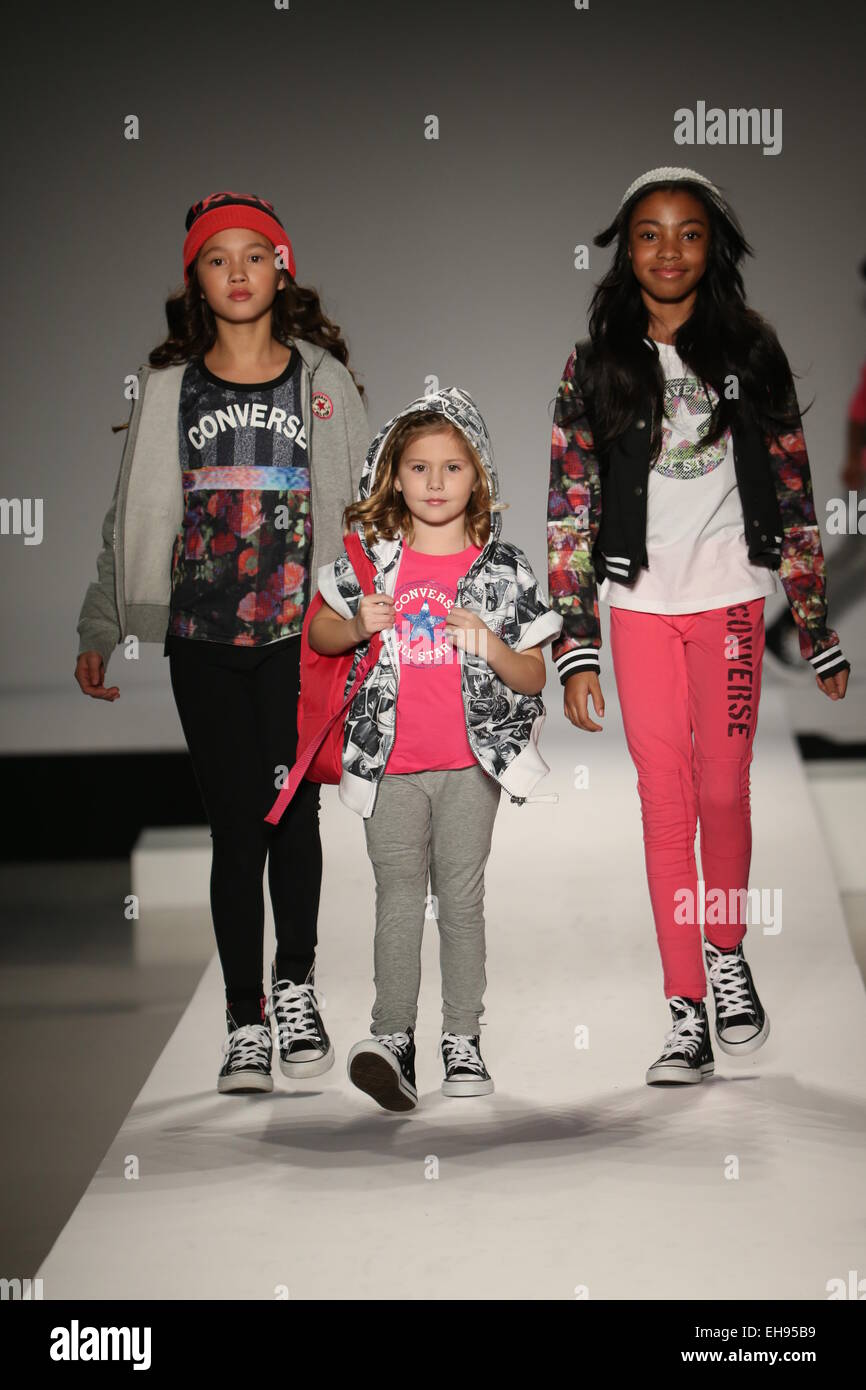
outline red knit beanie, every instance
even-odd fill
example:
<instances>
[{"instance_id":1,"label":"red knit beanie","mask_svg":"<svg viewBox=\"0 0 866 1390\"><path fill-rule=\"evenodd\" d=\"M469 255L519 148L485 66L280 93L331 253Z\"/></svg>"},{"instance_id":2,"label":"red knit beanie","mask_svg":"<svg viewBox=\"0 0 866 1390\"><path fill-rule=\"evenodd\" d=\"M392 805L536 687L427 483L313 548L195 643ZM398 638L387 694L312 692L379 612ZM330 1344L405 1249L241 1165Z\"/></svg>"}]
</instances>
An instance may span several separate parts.
<instances>
[{"instance_id":1,"label":"red knit beanie","mask_svg":"<svg viewBox=\"0 0 866 1390\"><path fill-rule=\"evenodd\" d=\"M287 272L295 278L295 260L291 243L271 203L253 194L218 192L210 195L193 205L188 211L185 224L187 233L183 248L184 281L188 282L190 268L203 244L218 231L239 227L249 228L262 234L276 247L286 247Z\"/></svg>"}]
</instances>

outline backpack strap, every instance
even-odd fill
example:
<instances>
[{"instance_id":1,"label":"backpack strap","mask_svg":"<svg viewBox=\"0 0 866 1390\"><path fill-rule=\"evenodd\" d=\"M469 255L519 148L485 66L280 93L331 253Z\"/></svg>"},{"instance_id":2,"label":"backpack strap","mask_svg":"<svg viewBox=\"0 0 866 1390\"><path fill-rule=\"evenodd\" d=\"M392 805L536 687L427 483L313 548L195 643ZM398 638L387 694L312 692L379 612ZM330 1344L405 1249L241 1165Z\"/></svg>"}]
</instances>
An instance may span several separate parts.
<instances>
[{"instance_id":1,"label":"backpack strap","mask_svg":"<svg viewBox=\"0 0 866 1390\"><path fill-rule=\"evenodd\" d=\"M357 532L353 531L344 535L343 539L345 549L363 593L367 594L375 592L375 568L363 547L360 536Z\"/></svg>"},{"instance_id":2,"label":"backpack strap","mask_svg":"<svg viewBox=\"0 0 866 1390\"><path fill-rule=\"evenodd\" d=\"M345 713L370 671L377 662L381 648L381 633L377 631L369 641L368 651L358 664L354 680L339 709L324 722L315 736L308 743L291 769L286 783L279 793L272 807L264 818L269 824L278 824L326 735L336 721L344 718ZM361 587L364 594L375 592L372 576L375 570L362 548L360 539L355 532L344 536L344 544Z\"/></svg>"}]
</instances>

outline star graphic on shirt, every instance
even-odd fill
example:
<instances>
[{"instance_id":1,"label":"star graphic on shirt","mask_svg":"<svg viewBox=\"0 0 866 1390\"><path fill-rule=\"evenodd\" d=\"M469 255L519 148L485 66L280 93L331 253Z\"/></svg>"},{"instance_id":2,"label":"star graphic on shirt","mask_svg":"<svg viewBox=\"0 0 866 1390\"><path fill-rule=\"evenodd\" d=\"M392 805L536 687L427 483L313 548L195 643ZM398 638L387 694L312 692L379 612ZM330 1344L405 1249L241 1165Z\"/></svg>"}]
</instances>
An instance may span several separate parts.
<instances>
[{"instance_id":1,"label":"star graphic on shirt","mask_svg":"<svg viewBox=\"0 0 866 1390\"><path fill-rule=\"evenodd\" d=\"M409 643L413 641L418 632L423 636L425 632L429 633L431 642L435 640L435 627L444 626L447 620L441 617L433 617L428 602L425 598L420 610L413 612L406 611L403 616L411 621L411 628L409 636Z\"/></svg>"}]
</instances>

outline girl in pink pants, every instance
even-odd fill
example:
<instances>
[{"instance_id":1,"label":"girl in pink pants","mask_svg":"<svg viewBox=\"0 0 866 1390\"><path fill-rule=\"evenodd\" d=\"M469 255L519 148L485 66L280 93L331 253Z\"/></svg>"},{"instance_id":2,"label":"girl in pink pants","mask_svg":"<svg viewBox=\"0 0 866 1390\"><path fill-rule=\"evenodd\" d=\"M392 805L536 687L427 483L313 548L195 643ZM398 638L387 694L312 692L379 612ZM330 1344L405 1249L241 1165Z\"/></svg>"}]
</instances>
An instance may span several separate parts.
<instances>
[{"instance_id":1,"label":"girl in pink pants","mask_svg":"<svg viewBox=\"0 0 866 1390\"><path fill-rule=\"evenodd\" d=\"M552 651L564 689L565 714L579 729L600 733L587 701L601 717L599 598L610 600L612 655L628 748L638 773L648 887L673 1025L646 1076L647 1084L700 1082L715 1069L705 1000L707 976L712 987L717 1045L730 1056L751 1053L766 1041L770 1024L744 955L751 845L749 778L761 685L765 600L781 583L799 634L800 651L825 696L843 699L850 669L828 620L824 558L814 507L810 471L790 367L771 327L746 304L740 266L749 249L735 215L718 188L695 170L668 167L649 171L627 188L614 221L594 242L616 245L614 262L593 293L588 339L574 345L557 394L552 436L548 526L550 600L564 624ZM695 838L700 824L701 878L696 867Z\"/></svg>"},{"instance_id":2,"label":"girl in pink pants","mask_svg":"<svg viewBox=\"0 0 866 1390\"><path fill-rule=\"evenodd\" d=\"M764 643L764 598L689 614L667 615L611 607L611 652L628 748L638 773L647 875L667 997L702 998L706 990L700 927L697 914L698 880L694 847L697 825L700 821L700 856L705 900L721 889L724 903L739 902L729 891L748 888L751 849L749 773L758 711ZM706 933L715 948L732 952L745 936L745 920L724 921L727 912ZM677 894L696 909L679 911Z\"/></svg>"}]
</instances>

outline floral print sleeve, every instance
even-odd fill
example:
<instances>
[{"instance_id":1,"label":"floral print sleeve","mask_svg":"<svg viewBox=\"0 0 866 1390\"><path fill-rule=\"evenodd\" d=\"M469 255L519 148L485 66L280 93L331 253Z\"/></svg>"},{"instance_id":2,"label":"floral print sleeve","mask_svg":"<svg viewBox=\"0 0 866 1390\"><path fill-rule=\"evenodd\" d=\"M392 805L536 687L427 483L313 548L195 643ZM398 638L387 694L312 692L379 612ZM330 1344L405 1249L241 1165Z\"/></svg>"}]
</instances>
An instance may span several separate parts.
<instances>
[{"instance_id":1,"label":"floral print sleeve","mask_svg":"<svg viewBox=\"0 0 866 1390\"><path fill-rule=\"evenodd\" d=\"M815 511L810 468L802 424L776 438L771 433L764 436L783 525L782 559L779 574L797 629L801 654L821 677L850 667L843 655L837 634L828 624L826 565ZM789 372L790 398L796 403L794 384Z\"/></svg>"},{"instance_id":2,"label":"floral print sleeve","mask_svg":"<svg viewBox=\"0 0 866 1390\"><path fill-rule=\"evenodd\" d=\"M601 520L601 480L589 421L577 370L578 349L576 345L566 362L556 400L552 432L547 527L549 594L552 609L563 618L562 634L553 642L552 653L562 684L579 671L600 671L598 654L602 643L597 588L592 553Z\"/></svg>"}]
</instances>

